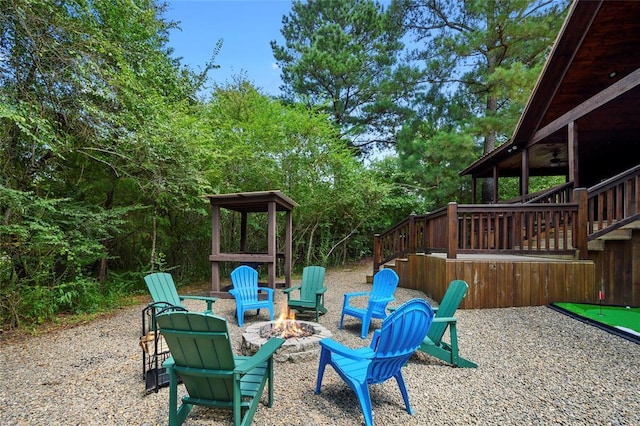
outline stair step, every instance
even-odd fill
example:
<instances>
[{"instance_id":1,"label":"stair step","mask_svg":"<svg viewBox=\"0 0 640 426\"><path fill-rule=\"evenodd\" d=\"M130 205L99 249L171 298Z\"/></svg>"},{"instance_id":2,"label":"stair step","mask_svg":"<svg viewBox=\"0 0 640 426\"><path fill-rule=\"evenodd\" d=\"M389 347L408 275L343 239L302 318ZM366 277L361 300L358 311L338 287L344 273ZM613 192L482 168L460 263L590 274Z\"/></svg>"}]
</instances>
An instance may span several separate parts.
<instances>
[{"instance_id":1,"label":"stair step","mask_svg":"<svg viewBox=\"0 0 640 426\"><path fill-rule=\"evenodd\" d=\"M623 229L621 228L607 233L597 238L598 239L606 241L609 240L630 240L632 236L632 229Z\"/></svg>"},{"instance_id":2,"label":"stair step","mask_svg":"<svg viewBox=\"0 0 640 426\"><path fill-rule=\"evenodd\" d=\"M640 220L637 220L621 227L621 229L637 230L640 229Z\"/></svg>"},{"instance_id":3,"label":"stair step","mask_svg":"<svg viewBox=\"0 0 640 426\"><path fill-rule=\"evenodd\" d=\"M591 251L604 251L605 249L605 241L603 240L597 239L588 242L588 250Z\"/></svg>"}]
</instances>

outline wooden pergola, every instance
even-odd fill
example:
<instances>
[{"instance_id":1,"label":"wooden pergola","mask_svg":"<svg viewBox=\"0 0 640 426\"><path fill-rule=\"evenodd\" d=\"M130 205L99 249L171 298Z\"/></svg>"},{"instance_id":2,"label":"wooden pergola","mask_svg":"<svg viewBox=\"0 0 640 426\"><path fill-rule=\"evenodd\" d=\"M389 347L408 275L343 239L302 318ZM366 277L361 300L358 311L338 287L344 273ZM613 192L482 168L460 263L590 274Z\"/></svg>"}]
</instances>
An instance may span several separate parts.
<instances>
[{"instance_id":1,"label":"wooden pergola","mask_svg":"<svg viewBox=\"0 0 640 426\"><path fill-rule=\"evenodd\" d=\"M276 269L277 258L284 258L284 271L285 287L290 287L291 281L292 229L292 211L298 204L278 190L265 191L211 195L206 196L210 201L212 208L212 246L210 258L212 269L212 285L211 296L226 298L232 297L226 292L220 290L220 262L238 262L248 264L258 264L267 266L268 278L268 287L275 289ZM241 213L241 227L239 251L222 253L221 248L220 228L221 224L220 208L224 208ZM267 236L267 251L259 253L246 252L247 232L247 213L267 213L268 217ZM285 212L285 240L283 244L284 253L277 253L276 226L278 212Z\"/></svg>"}]
</instances>

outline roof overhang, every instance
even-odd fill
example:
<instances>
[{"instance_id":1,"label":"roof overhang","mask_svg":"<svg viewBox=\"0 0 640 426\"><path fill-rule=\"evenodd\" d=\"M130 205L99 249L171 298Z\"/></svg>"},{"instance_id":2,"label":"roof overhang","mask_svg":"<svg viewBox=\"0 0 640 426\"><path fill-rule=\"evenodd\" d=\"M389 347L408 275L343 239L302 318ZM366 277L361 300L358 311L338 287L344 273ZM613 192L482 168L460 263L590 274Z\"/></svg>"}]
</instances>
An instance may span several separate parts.
<instances>
[{"instance_id":1,"label":"roof overhang","mask_svg":"<svg viewBox=\"0 0 640 426\"><path fill-rule=\"evenodd\" d=\"M640 133L637 116L640 105L640 46L640 2L616 1L581 1L573 2L561 30L510 140L461 171L461 175L472 175L476 177L492 177L496 168L499 176L520 176L522 169L522 151L527 149L528 175L560 175L566 173L568 126L571 122L580 134L581 165L586 166L596 165L615 143L616 149L636 155L639 149L637 141ZM564 162L565 167L552 167L552 158Z\"/></svg>"},{"instance_id":2,"label":"roof overhang","mask_svg":"<svg viewBox=\"0 0 640 426\"><path fill-rule=\"evenodd\" d=\"M293 200L285 195L281 191L275 190L263 191L223 194L205 195L210 201L211 205L216 205L234 211L247 213L254 212L267 212L270 203L275 203L276 211L291 211L299 205Z\"/></svg>"}]
</instances>

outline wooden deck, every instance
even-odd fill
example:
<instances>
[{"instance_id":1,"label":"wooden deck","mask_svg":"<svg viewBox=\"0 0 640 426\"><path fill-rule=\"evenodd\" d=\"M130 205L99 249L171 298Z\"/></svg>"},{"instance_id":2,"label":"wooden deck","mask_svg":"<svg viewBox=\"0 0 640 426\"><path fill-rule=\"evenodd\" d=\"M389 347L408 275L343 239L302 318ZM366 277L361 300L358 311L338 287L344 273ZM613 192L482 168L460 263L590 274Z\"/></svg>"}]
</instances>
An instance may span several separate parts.
<instances>
[{"instance_id":1,"label":"wooden deck","mask_svg":"<svg viewBox=\"0 0 640 426\"><path fill-rule=\"evenodd\" d=\"M561 301L584 302L597 302L598 292L595 281L595 265L593 261L529 256L503 255L464 254L455 259L447 259L444 254L410 254L404 259L396 259L393 268L398 274L403 287L420 290L436 301L440 301L445 293L447 284L454 279L464 279L469 285L469 292L460 307L464 309L515 307L522 306L538 306Z\"/></svg>"},{"instance_id":2,"label":"wooden deck","mask_svg":"<svg viewBox=\"0 0 640 426\"><path fill-rule=\"evenodd\" d=\"M575 188L571 193L571 203L567 203L569 184L553 188L521 204L459 205L450 202L447 207L422 215L411 215L384 232L374 236L373 273L392 262L400 278L400 287L417 288L438 301L443 295L448 283L454 279L464 279L470 286L470 291L462 306L466 308L488 308L543 305L556 302L597 303L598 292L603 290L607 304L640 306L640 165L589 188Z\"/></svg>"}]
</instances>

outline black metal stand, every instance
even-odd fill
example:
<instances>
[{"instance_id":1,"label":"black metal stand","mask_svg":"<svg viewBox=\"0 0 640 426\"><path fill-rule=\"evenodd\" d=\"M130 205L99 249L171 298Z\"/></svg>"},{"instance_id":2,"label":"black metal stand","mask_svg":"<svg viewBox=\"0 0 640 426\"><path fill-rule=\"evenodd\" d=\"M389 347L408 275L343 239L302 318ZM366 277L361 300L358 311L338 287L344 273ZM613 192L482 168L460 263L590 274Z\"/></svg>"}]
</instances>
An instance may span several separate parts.
<instances>
[{"instance_id":1,"label":"black metal stand","mask_svg":"<svg viewBox=\"0 0 640 426\"><path fill-rule=\"evenodd\" d=\"M171 354L162 336L157 329L155 318L159 313L174 310L185 310L184 308L170 304L166 302L155 302L146 306L142 311L142 333L140 339L140 344L142 348L143 374L147 393L153 391L157 393L159 388L165 386L169 386L169 376L162 364Z\"/></svg>"}]
</instances>

